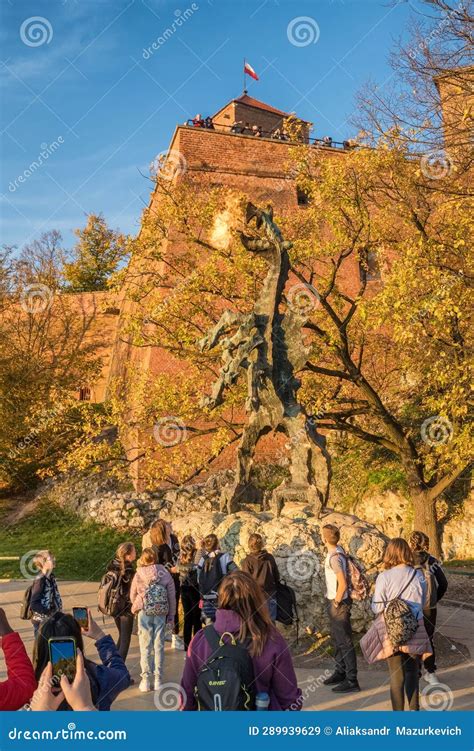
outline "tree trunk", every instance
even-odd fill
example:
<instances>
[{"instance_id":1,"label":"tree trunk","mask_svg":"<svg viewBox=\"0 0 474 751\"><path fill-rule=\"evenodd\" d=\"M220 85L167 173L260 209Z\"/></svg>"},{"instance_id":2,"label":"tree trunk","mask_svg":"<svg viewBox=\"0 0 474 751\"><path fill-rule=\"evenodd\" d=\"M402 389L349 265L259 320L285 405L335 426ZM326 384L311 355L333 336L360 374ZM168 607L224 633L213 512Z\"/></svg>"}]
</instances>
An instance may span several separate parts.
<instances>
[{"instance_id":1,"label":"tree trunk","mask_svg":"<svg viewBox=\"0 0 474 751\"><path fill-rule=\"evenodd\" d=\"M414 529L424 532L430 538L430 553L437 558L441 558L442 554L439 530L436 513L436 500L429 500L427 493L418 488L411 491L410 496L413 504L414 514Z\"/></svg>"}]
</instances>

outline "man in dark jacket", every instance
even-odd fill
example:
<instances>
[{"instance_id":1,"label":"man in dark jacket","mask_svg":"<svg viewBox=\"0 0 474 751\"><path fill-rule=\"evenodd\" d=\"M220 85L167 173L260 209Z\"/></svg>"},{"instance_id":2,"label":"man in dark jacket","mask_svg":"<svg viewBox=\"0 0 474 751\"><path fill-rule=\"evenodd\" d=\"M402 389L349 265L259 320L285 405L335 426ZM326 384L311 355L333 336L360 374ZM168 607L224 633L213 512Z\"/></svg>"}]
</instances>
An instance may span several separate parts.
<instances>
[{"instance_id":1,"label":"man in dark jacket","mask_svg":"<svg viewBox=\"0 0 474 751\"><path fill-rule=\"evenodd\" d=\"M255 533L250 536L248 541L249 553L246 558L242 561L241 570L253 577L265 592L272 622L276 620L277 610L276 592L280 577L277 565L273 556L264 549L262 535Z\"/></svg>"},{"instance_id":2,"label":"man in dark jacket","mask_svg":"<svg viewBox=\"0 0 474 751\"><path fill-rule=\"evenodd\" d=\"M414 531L409 537L409 544L413 552L415 567L423 573L426 584L427 593L423 611L424 624L431 643L432 653L423 662L425 669L424 679L431 684L439 683L436 673L436 664L433 638L436 626L437 612L437 604L447 591L448 583L440 562L434 557L429 554L429 538L424 532Z\"/></svg>"}]
</instances>

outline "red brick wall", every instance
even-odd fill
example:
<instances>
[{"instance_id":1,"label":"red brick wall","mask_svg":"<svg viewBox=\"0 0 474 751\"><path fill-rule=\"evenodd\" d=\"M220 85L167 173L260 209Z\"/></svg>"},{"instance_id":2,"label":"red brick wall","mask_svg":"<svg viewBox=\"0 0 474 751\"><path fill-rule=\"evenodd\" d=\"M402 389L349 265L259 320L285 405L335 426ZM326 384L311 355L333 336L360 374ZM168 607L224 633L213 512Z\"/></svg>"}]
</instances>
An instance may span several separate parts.
<instances>
[{"instance_id":1,"label":"red brick wall","mask_svg":"<svg viewBox=\"0 0 474 751\"><path fill-rule=\"evenodd\" d=\"M169 149L179 151L185 159L186 167L185 178L197 181L203 185L219 184L244 192L254 203L271 202L278 211L305 211L304 207L298 206L295 182L287 177L290 145L285 142L183 126L178 126ZM157 348L131 351L123 345L118 349L114 371L120 371L122 357L145 369L151 374L163 372L173 373L182 370L182 364L167 352ZM256 458L270 460L281 459L284 436L266 436L259 446ZM234 466L237 445L233 444L221 454L211 469ZM143 462L137 461L133 466L133 479L140 488L146 486L146 468ZM324 156L329 159L345 158L342 150L323 148ZM353 274L348 280L349 290L358 284L358 268L354 265ZM168 253L179 252L179 243L169 243ZM130 435L130 445L136 445L137 432ZM156 193L151 202L159 199Z\"/></svg>"}]
</instances>

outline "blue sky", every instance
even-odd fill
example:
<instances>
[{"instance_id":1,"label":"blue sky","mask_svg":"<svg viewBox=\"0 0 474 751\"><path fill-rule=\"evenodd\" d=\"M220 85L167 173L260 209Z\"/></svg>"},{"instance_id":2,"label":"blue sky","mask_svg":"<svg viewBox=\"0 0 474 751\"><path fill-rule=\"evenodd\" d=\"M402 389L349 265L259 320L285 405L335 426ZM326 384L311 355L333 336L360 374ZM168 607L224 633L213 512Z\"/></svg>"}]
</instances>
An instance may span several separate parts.
<instances>
[{"instance_id":1,"label":"blue sky","mask_svg":"<svg viewBox=\"0 0 474 751\"><path fill-rule=\"evenodd\" d=\"M48 229L60 229L68 246L73 242L72 229L84 224L87 212L102 212L110 225L135 234L143 207L148 202L150 182L144 177L154 156L167 149L174 127L196 113L211 114L242 92L242 60L244 55L260 75L260 82L249 81L249 94L286 111L295 111L302 117L315 123L313 134L341 140L354 134L348 121L354 108L354 96L369 78L384 86L392 73L386 60L396 38L404 33L413 0L197 0L13 0L1 0L1 67L1 242L22 246ZM48 155L36 169L28 170L42 151ZM163 43L162 35L175 21L174 30ZM152 55L143 52L161 37Z\"/></svg>"}]
</instances>

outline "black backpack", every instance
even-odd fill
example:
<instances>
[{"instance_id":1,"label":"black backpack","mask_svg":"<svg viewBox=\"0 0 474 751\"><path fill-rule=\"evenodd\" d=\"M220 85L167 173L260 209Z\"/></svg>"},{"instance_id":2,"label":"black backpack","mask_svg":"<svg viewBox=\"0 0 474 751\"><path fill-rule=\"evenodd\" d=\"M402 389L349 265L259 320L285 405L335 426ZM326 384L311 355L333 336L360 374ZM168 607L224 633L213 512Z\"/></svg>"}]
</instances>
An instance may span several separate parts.
<instances>
[{"instance_id":1,"label":"black backpack","mask_svg":"<svg viewBox=\"0 0 474 751\"><path fill-rule=\"evenodd\" d=\"M231 637L231 641L226 642L217 633L213 625L209 625L204 630L204 634L212 650L211 655L199 671L195 689L195 695L199 711L246 711L255 709L254 673L253 664L246 645L237 642L232 634L225 634Z\"/></svg>"},{"instance_id":2,"label":"black backpack","mask_svg":"<svg viewBox=\"0 0 474 751\"><path fill-rule=\"evenodd\" d=\"M217 591L220 584L224 576L220 560L223 554L222 553L218 553L214 556L205 555L199 578L199 587L200 595L203 597Z\"/></svg>"},{"instance_id":3,"label":"black backpack","mask_svg":"<svg viewBox=\"0 0 474 751\"><path fill-rule=\"evenodd\" d=\"M33 584L29 585L24 593L22 602L20 608L20 619L25 620L31 620L33 613L30 606L31 600L32 590Z\"/></svg>"},{"instance_id":4,"label":"black backpack","mask_svg":"<svg viewBox=\"0 0 474 751\"><path fill-rule=\"evenodd\" d=\"M418 620L407 602L400 598L415 577L417 572L415 568L409 580L397 597L389 601L384 612L384 619L388 637L391 643L394 648L404 645L413 637L418 628Z\"/></svg>"},{"instance_id":5,"label":"black backpack","mask_svg":"<svg viewBox=\"0 0 474 751\"><path fill-rule=\"evenodd\" d=\"M277 605L277 613L276 620L281 623L288 626L296 624L296 639L298 642L298 635L299 619L296 598L294 590L282 579L277 585L276 595Z\"/></svg>"},{"instance_id":6,"label":"black backpack","mask_svg":"<svg viewBox=\"0 0 474 751\"><path fill-rule=\"evenodd\" d=\"M123 606L121 594L121 578L111 571L107 571L104 575L101 580L98 593L98 608L101 613L115 618L123 612Z\"/></svg>"}]
</instances>

